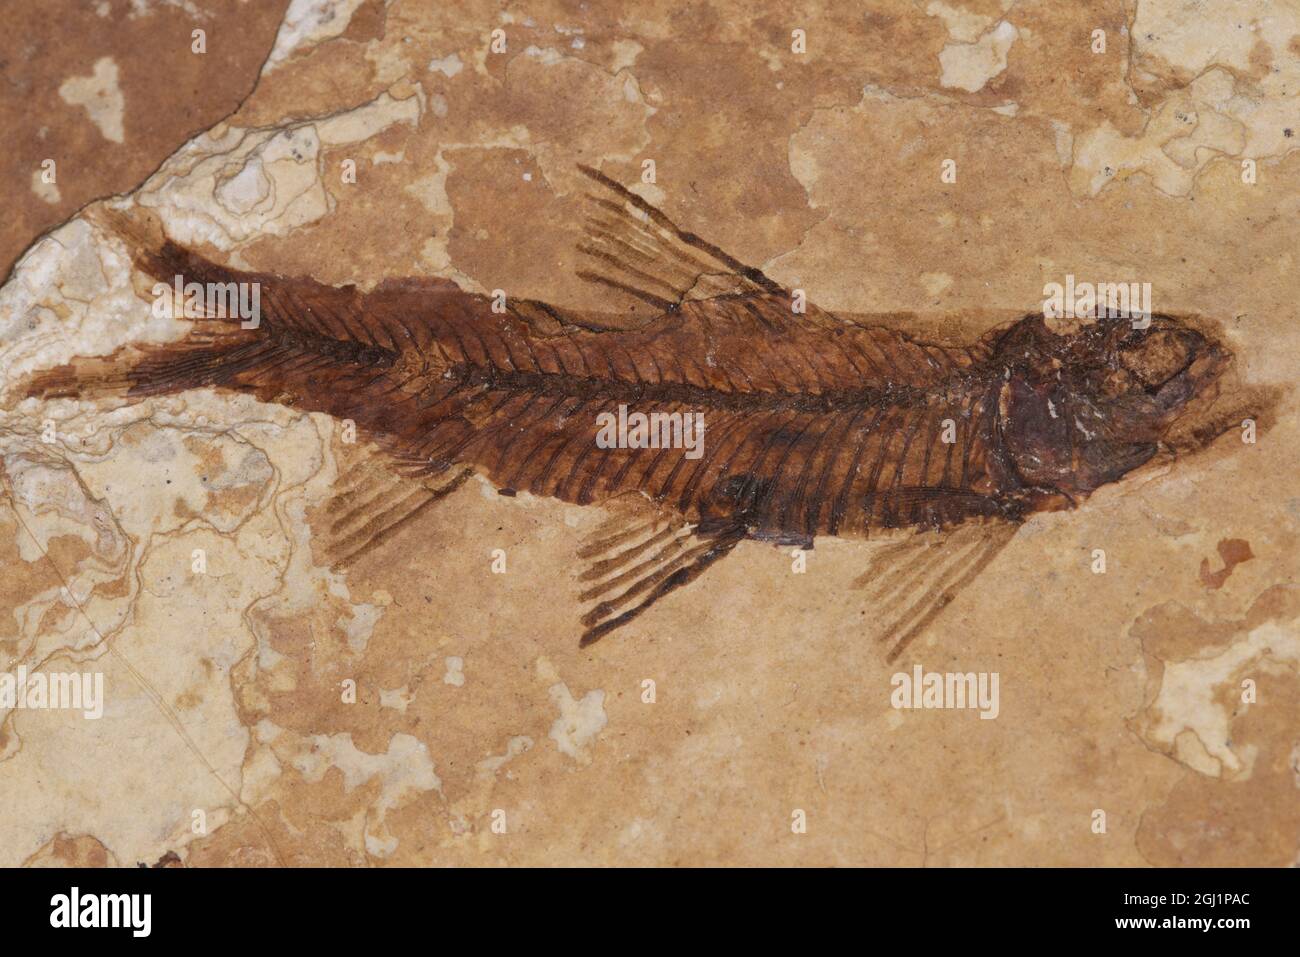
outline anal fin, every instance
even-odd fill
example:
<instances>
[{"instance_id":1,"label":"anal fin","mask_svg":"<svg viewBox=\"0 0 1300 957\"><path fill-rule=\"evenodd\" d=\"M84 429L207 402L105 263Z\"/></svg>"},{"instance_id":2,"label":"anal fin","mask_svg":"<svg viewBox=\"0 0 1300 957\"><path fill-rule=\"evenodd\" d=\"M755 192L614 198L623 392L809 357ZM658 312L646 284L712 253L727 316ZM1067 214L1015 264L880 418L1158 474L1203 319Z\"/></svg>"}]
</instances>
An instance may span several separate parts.
<instances>
[{"instance_id":1,"label":"anal fin","mask_svg":"<svg viewBox=\"0 0 1300 957\"><path fill-rule=\"evenodd\" d=\"M469 468L447 470L433 476L402 468L400 462L390 458L379 447L367 446L340 457L340 473L333 496L321 508L323 518L313 535L313 542L332 568L346 568L400 532L427 509L459 489L474 471Z\"/></svg>"}]
</instances>

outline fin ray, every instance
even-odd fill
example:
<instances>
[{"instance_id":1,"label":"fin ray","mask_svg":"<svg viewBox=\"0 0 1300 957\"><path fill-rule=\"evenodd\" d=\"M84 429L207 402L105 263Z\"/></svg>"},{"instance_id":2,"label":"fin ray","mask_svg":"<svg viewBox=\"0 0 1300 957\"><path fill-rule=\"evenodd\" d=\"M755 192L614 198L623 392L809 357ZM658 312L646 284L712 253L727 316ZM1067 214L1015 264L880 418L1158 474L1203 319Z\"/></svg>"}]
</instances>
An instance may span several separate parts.
<instances>
[{"instance_id":1,"label":"fin ray","mask_svg":"<svg viewBox=\"0 0 1300 957\"><path fill-rule=\"evenodd\" d=\"M867 589L868 600L879 604L884 621L875 628L877 641L890 643L885 660L892 663L956 598L1010 542L1018 530L1018 524L1008 521L971 522L943 532L927 531L915 533L902 541L885 545L876 551L867 569L853 584Z\"/></svg>"},{"instance_id":2,"label":"fin ray","mask_svg":"<svg viewBox=\"0 0 1300 957\"><path fill-rule=\"evenodd\" d=\"M690 525L674 514L662 510L649 523L640 517L625 522L626 528L621 531L607 522L593 532L578 554L591 562L578 577L584 584L594 582L583 589L580 598L585 602L600 599L581 619L584 629L580 643L584 648L643 613L664 596L699 577L711 565L722 558L747 536L746 526L735 520ZM612 597L601 598L620 588Z\"/></svg>"}]
</instances>

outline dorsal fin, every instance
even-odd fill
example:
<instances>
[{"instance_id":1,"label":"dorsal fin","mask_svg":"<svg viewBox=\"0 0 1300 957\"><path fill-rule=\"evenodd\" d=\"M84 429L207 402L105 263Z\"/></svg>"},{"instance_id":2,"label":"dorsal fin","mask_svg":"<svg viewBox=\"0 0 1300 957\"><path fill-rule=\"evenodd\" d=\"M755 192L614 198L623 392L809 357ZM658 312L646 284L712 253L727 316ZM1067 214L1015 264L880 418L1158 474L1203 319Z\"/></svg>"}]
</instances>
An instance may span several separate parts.
<instances>
[{"instance_id":1,"label":"dorsal fin","mask_svg":"<svg viewBox=\"0 0 1300 957\"><path fill-rule=\"evenodd\" d=\"M748 266L695 234L682 230L661 211L603 173L580 163L578 168L595 186L586 195L585 241L577 248L589 260L592 268L579 270L579 277L628 294L668 311L687 299L760 292L779 295L784 289L756 268Z\"/></svg>"},{"instance_id":2,"label":"dorsal fin","mask_svg":"<svg viewBox=\"0 0 1300 957\"><path fill-rule=\"evenodd\" d=\"M666 312L676 311L684 302L731 297L772 305L786 323L824 326L840 322L810 303L800 302L801 312L791 308L793 294L758 269L748 265L692 232L683 230L658 208L597 170L580 164L578 168L593 184L585 195L584 240L577 246L587 265L577 271L578 278L648 303Z\"/></svg>"}]
</instances>

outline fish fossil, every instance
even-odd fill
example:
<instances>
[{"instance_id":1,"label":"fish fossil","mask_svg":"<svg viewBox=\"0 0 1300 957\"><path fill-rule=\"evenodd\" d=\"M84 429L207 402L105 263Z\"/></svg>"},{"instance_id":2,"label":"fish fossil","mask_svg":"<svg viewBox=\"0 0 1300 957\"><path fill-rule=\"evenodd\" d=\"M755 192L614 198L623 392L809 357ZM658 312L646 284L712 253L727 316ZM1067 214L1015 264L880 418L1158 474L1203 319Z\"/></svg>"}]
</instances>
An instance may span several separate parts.
<instances>
[{"instance_id":1,"label":"fish fossil","mask_svg":"<svg viewBox=\"0 0 1300 957\"><path fill-rule=\"evenodd\" d=\"M114 393L143 397L213 386L353 421L391 465L380 474L345 485L332 506L329 555L344 564L394 533L477 471L508 495L520 490L584 506L636 492L643 517L606 523L583 548L583 645L594 641L698 577L747 538L810 547L819 535L861 538L909 528L916 534L878 548L862 584L872 589L891 661L1000 550L1031 513L1068 508L1153 458L1188 403L1214 389L1231 353L1186 321L1157 315L1144 330L1127 321L1101 320L1060 335L1033 314L960 346L926 342L887 327L845 322L670 221L662 212L599 172L582 166L588 184L583 279L655 306L657 317L635 329L605 329L540 301L495 301L441 280L388 280L371 291L225 268L119 217L114 227L132 244L137 267L161 282L253 283L260 292L260 324L248 329L236 319L201 318L183 341L126 350L107 359L83 359L38 376L29 394L48 397ZM692 441L597 442L601 428L639 414L658 424L704 422Z\"/></svg>"}]
</instances>

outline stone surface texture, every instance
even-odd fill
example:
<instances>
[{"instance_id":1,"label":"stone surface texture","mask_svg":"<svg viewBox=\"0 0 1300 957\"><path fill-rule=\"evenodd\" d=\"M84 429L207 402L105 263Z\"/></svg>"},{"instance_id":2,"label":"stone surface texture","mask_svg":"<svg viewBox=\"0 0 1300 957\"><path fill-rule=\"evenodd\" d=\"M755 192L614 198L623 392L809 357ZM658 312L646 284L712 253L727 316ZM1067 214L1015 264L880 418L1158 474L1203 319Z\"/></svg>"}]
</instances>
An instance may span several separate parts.
<instances>
[{"instance_id":1,"label":"stone surface texture","mask_svg":"<svg viewBox=\"0 0 1300 957\"><path fill-rule=\"evenodd\" d=\"M1292 866L1300 853L1300 412L1293 389L1300 351L1296 272L1300 227L1300 4L1293 0L960 0L734 4L321 0L263 3L104 0L29 38L3 39L6 211L0 258L20 256L0 293L0 670L102 671L105 715L14 708L0 714L0 865L131 865L175 854L186 866L608 864ZM581 161L631 185L681 223L833 311L897 313L923 333L963 336L1040 307L1045 282L1150 281L1156 310L1214 318L1236 357L1236 382L1277 395L1252 445L1232 431L1197 456L1108 485L1077 511L1038 515L895 667L862 634L873 611L852 586L871 544L820 539L797 575L788 549L753 542L601 644L578 648L578 542L605 514L470 483L343 573L313 553L320 512L352 454L329 418L207 390L137 402L22 399L24 378L74 357L182 335L184 323L152 316L147 282L93 212L114 194L157 215L173 238L238 267L370 287L388 277L431 276L587 311L610 307L598 289L574 280ZM999 673L1000 714L891 708L891 674L916 662L931 671ZM191 29L207 29L208 53L191 52ZM40 181L43 158L58 160L57 183Z\"/></svg>"}]
</instances>

